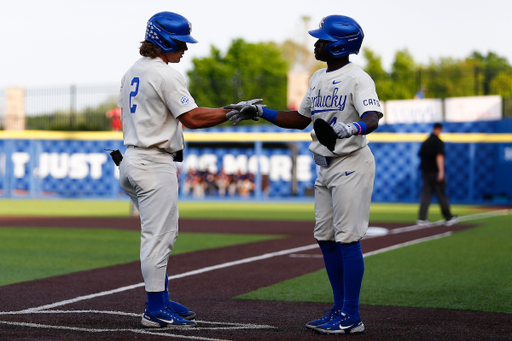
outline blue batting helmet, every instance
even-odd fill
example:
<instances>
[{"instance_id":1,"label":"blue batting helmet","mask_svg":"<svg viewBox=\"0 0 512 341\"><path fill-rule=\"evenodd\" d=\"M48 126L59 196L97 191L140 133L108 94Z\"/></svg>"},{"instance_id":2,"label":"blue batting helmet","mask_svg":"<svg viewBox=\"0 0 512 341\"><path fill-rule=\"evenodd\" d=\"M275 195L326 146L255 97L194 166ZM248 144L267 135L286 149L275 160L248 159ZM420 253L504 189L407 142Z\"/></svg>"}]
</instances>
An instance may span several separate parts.
<instances>
[{"instance_id":1,"label":"blue batting helmet","mask_svg":"<svg viewBox=\"0 0 512 341\"><path fill-rule=\"evenodd\" d=\"M352 54L358 54L364 37L363 31L360 25L353 19L349 17L340 15L331 15L322 19L318 29L307 32L312 36L319 39L329 41L325 49L328 54L334 58L338 58Z\"/></svg>"},{"instance_id":2,"label":"blue batting helmet","mask_svg":"<svg viewBox=\"0 0 512 341\"><path fill-rule=\"evenodd\" d=\"M171 12L160 12L151 17L148 22L145 36L145 40L149 41L166 53L177 51L178 44L175 42L178 41L189 43L198 43L190 34L191 32L191 23L184 17L178 14Z\"/></svg>"}]
</instances>

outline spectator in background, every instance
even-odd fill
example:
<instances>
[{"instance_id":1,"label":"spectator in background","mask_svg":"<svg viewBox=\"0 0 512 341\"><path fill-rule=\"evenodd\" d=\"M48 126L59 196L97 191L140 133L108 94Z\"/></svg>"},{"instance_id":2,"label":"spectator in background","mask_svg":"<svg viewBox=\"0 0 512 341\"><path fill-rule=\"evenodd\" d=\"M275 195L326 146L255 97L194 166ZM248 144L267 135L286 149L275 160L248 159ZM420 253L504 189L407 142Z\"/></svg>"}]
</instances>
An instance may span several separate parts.
<instances>
[{"instance_id":1,"label":"spectator in background","mask_svg":"<svg viewBox=\"0 0 512 341\"><path fill-rule=\"evenodd\" d=\"M421 159L420 168L422 172L423 185L422 189L420 205L419 218L416 225L425 226L432 224L427 220L428 210L432 198L432 194L435 193L438 199L442 214L445 219L445 225L450 226L458 222L459 218L451 214L450 209L449 202L445 192L446 190L445 167L445 153L444 142L438 137L444 128L441 123L435 123L431 134L427 140L423 142L418 155Z\"/></svg>"},{"instance_id":2,"label":"spectator in background","mask_svg":"<svg viewBox=\"0 0 512 341\"><path fill-rule=\"evenodd\" d=\"M205 173L204 177L205 181L205 187L207 191L207 195L212 196L214 196L216 193L217 189L217 185L215 179L216 178L215 174L209 172L209 170L208 169Z\"/></svg>"},{"instance_id":3,"label":"spectator in background","mask_svg":"<svg viewBox=\"0 0 512 341\"><path fill-rule=\"evenodd\" d=\"M421 86L419 90L416 93L414 97L414 99L424 99L425 97L425 92L426 90L424 86Z\"/></svg>"},{"instance_id":4,"label":"spectator in background","mask_svg":"<svg viewBox=\"0 0 512 341\"><path fill-rule=\"evenodd\" d=\"M215 179L218 190L218 192L220 197L224 197L226 194L226 192L231 181L230 176L225 173L224 169L220 169L222 170L217 174Z\"/></svg>"},{"instance_id":5,"label":"spectator in background","mask_svg":"<svg viewBox=\"0 0 512 341\"><path fill-rule=\"evenodd\" d=\"M117 107L110 110L106 112L106 117L111 119L111 123L112 131L121 131L122 129L121 112L121 108Z\"/></svg>"}]
</instances>

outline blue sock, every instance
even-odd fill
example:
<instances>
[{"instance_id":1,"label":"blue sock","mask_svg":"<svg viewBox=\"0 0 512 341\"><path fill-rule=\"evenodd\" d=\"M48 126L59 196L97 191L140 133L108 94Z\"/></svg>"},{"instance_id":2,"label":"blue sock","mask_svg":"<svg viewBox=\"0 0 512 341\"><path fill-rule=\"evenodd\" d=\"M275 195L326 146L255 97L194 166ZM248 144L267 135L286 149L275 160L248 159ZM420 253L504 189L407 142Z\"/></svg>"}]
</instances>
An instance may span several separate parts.
<instances>
[{"instance_id":1,"label":"blue sock","mask_svg":"<svg viewBox=\"0 0 512 341\"><path fill-rule=\"evenodd\" d=\"M164 299L166 303L166 305L167 305L170 299L169 299L168 282L169 282L168 280L168 276L166 273L165 280L165 292L166 294L164 295Z\"/></svg>"},{"instance_id":2,"label":"blue sock","mask_svg":"<svg viewBox=\"0 0 512 341\"><path fill-rule=\"evenodd\" d=\"M333 293L335 308L342 309L344 302L344 273L343 256L340 244L333 241L317 241L323 253L324 262Z\"/></svg>"},{"instance_id":3,"label":"blue sock","mask_svg":"<svg viewBox=\"0 0 512 341\"><path fill-rule=\"evenodd\" d=\"M355 243L340 244L343 255L344 279L345 297L342 310L349 315L354 317L359 318L359 301L360 293L364 271L364 261L360 243L359 241Z\"/></svg>"},{"instance_id":4,"label":"blue sock","mask_svg":"<svg viewBox=\"0 0 512 341\"><path fill-rule=\"evenodd\" d=\"M147 292L148 302L148 309L154 311L164 309L167 305L165 299L167 295L167 291L164 291L160 292Z\"/></svg>"}]
</instances>

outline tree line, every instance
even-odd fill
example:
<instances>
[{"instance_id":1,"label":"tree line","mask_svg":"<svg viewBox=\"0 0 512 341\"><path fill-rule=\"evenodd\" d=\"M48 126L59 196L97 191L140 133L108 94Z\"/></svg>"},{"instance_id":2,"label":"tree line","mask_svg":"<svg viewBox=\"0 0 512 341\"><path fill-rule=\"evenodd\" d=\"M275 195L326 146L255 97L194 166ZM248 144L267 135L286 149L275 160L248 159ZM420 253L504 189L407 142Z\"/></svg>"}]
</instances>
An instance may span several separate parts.
<instances>
[{"instance_id":1,"label":"tree line","mask_svg":"<svg viewBox=\"0 0 512 341\"><path fill-rule=\"evenodd\" d=\"M268 43L251 44L239 39L234 41L224 56L213 46L209 57L193 59L194 68L188 72L191 93L201 105L220 106L228 102L236 102L253 98L263 98L268 106L277 109L286 109L286 85L287 73L299 62L304 64L303 68L311 74L319 68L325 67L325 63L313 62L313 53L307 51L300 45L287 41L282 44ZM361 51L366 64L361 66L374 79L380 99L384 101L396 99L412 99L420 88L425 91L425 98L439 98L486 95L500 95L504 97L512 97L512 67L505 58L491 52L486 55L476 51L466 58L461 60L448 57L432 60L426 65L416 63L407 49L396 51L390 72L383 69L381 57L369 48L365 48Z\"/></svg>"},{"instance_id":2,"label":"tree line","mask_svg":"<svg viewBox=\"0 0 512 341\"><path fill-rule=\"evenodd\" d=\"M268 107L278 110L287 110L287 76L290 71L305 71L310 74L326 65L315 60L311 49L289 40L281 44L271 42L249 43L242 39L234 39L224 55L219 49L212 45L209 56L193 59L193 68L187 72L190 92L200 106L217 107L253 98L262 98ZM362 55L366 65L360 65L374 80L381 101L414 98L419 89L424 89L424 98L439 98L486 95L502 95L505 99L512 98L512 68L507 59L489 51L486 55L476 51L464 59L445 57L422 64L417 63L407 49L396 51L390 71L383 69L381 57L369 48L363 48ZM116 105L112 102L102 104L96 108L88 108L84 113L55 113L39 117L29 118L27 129L69 130L109 130L109 123L104 113ZM252 121L246 124L265 123L261 120L257 122ZM512 100L503 102L512 104Z\"/></svg>"}]
</instances>

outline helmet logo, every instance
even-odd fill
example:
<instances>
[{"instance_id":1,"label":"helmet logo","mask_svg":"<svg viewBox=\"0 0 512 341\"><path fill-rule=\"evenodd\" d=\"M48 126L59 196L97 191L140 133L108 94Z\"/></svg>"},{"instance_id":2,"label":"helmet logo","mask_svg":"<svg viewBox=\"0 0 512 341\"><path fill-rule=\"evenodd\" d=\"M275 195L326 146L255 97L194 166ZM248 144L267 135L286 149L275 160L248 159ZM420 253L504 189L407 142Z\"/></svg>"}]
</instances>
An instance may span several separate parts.
<instances>
[{"instance_id":1,"label":"helmet logo","mask_svg":"<svg viewBox=\"0 0 512 341\"><path fill-rule=\"evenodd\" d=\"M146 41L149 37L149 39L153 39L157 41L159 41L160 40L158 35L157 32L154 31L160 29L154 25L150 22L148 22L148 26L146 30Z\"/></svg>"},{"instance_id":2,"label":"helmet logo","mask_svg":"<svg viewBox=\"0 0 512 341\"><path fill-rule=\"evenodd\" d=\"M189 35L191 33L192 29L192 25L189 21L188 23L189 31Z\"/></svg>"},{"instance_id":3,"label":"helmet logo","mask_svg":"<svg viewBox=\"0 0 512 341\"><path fill-rule=\"evenodd\" d=\"M324 24L326 18L324 17L321 21L319 25L319 28L322 28Z\"/></svg>"}]
</instances>

